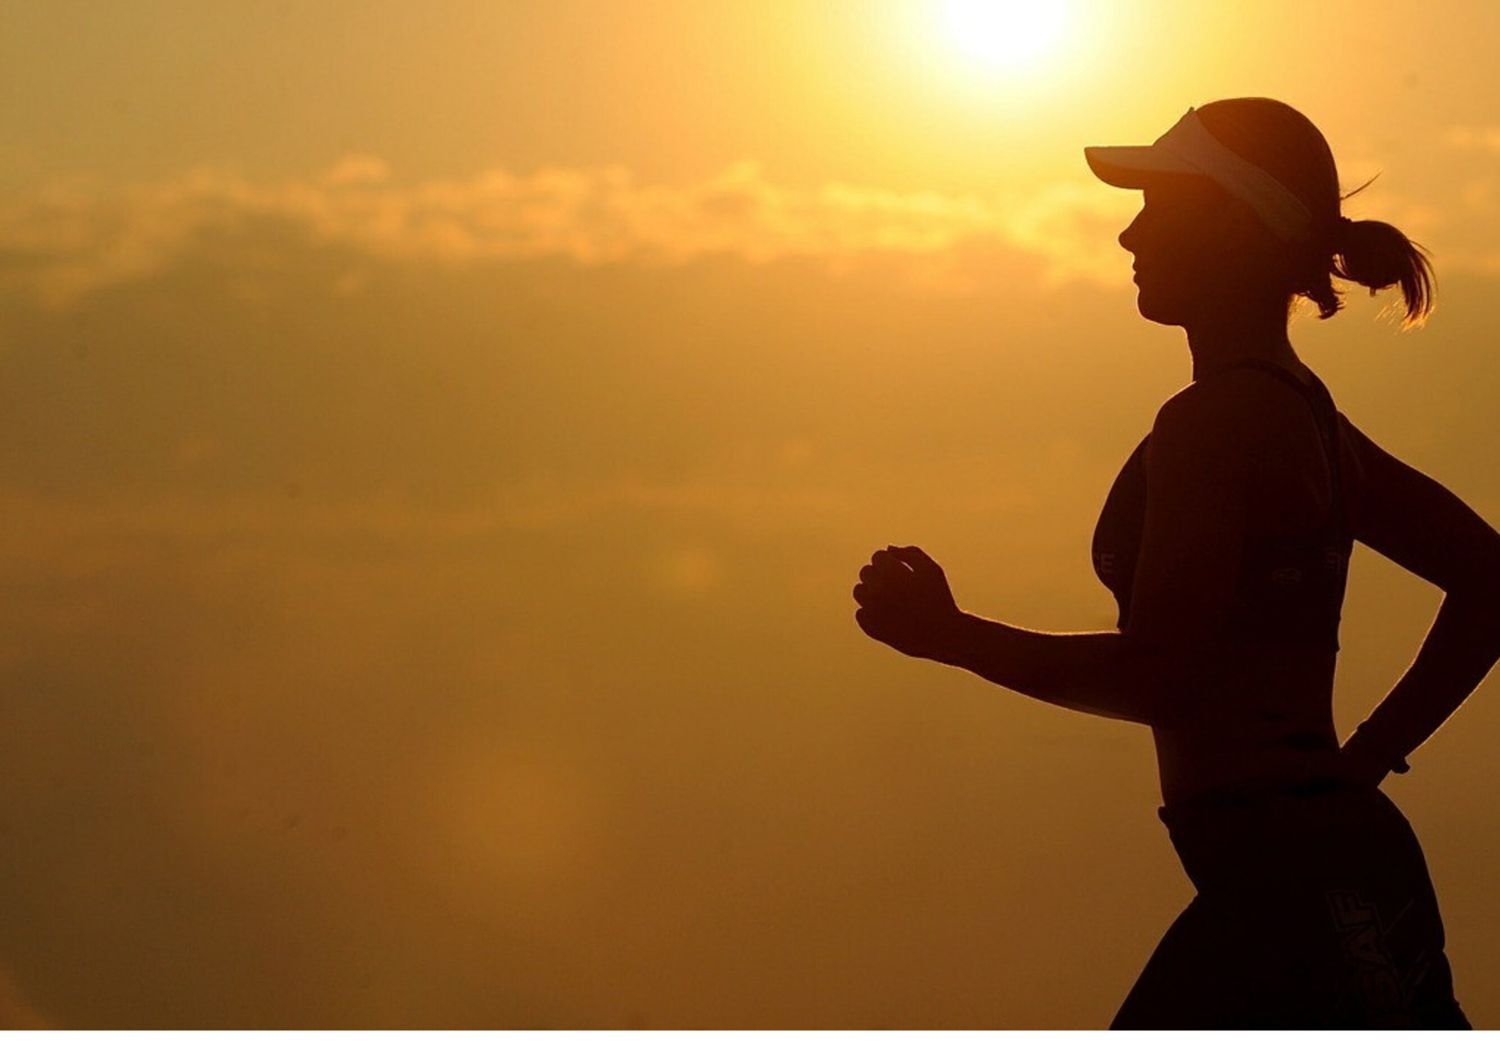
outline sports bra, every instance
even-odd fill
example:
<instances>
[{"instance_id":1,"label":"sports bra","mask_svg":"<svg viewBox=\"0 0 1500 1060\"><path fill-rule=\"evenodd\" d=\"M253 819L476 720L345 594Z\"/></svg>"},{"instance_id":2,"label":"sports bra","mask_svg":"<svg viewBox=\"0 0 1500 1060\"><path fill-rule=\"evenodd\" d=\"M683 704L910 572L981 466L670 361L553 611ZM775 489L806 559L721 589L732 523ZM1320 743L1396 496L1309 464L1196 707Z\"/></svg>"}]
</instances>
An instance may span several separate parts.
<instances>
[{"instance_id":1,"label":"sports bra","mask_svg":"<svg viewBox=\"0 0 1500 1060\"><path fill-rule=\"evenodd\" d=\"M1248 360L1227 367L1259 368L1290 384L1308 401L1317 424L1331 472L1332 502L1330 514L1321 527L1297 535L1253 535L1245 542L1234 600L1224 633L1233 640L1317 646L1334 653L1340 649L1338 631L1353 539L1349 531L1340 479L1337 412L1327 388L1314 374L1311 387L1286 367L1261 360ZM1119 630L1128 625L1132 584L1142 536L1146 502L1145 450L1149 432L1130 455L1108 493L1093 536L1092 555L1095 574L1114 595L1119 607Z\"/></svg>"}]
</instances>

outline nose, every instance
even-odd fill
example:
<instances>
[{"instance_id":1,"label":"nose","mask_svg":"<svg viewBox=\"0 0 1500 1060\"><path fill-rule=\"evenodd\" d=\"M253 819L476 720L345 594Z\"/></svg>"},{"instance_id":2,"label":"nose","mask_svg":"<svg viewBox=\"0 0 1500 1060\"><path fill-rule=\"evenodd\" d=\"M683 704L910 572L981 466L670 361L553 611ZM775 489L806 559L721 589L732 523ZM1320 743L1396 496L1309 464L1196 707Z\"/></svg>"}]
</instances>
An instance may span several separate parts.
<instances>
[{"instance_id":1,"label":"nose","mask_svg":"<svg viewBox=\"0 0 1500 1060\"><path fill-rule=\"evenodd\" d=\"M1126 250L1134 253L1137 248L1137 238L1141 214L1138 213L1129 225L1118 235L1118 243Z\"/></svg>"}]
</instances>

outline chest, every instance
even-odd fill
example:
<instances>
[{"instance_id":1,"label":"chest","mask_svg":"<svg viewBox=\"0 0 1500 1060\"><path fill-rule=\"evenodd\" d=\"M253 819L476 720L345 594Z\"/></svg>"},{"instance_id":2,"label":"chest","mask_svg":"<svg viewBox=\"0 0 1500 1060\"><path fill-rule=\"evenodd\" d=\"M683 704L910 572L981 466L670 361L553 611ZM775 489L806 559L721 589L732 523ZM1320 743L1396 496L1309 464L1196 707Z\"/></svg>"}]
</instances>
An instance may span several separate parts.
<instances>
[{"instance_id":1,"label":"chest","mask_svg":"<svg viewBox=\"0 0 1500 1060\"><path fill-rule=\"evenodd\" d=\"M1263 468L1247 481L1249 521L1237 576L1236 611L1231 623L1247 631L1256 629L1267 638L1305 636L1312 630L1325 637L1343 592L1351 543L1339 524L1332 476L1320 448L1298 450L1294 438L1288 446L1262 454ZM1131 590L1142 542L1149 487L1146 465L1150 439L1149 433L1134 449L1112 483L1094 531L1091 548L1094 573L1118 600L1121 630L1128 624Z\"/></svg>"}]
</instances>

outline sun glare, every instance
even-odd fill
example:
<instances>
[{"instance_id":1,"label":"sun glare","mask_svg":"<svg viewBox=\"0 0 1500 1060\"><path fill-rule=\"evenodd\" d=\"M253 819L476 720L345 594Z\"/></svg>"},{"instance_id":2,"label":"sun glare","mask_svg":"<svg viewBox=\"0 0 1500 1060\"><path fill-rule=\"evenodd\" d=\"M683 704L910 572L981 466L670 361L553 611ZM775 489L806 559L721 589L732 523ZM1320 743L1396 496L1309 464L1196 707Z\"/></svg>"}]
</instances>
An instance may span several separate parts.
<instances>
[{"instance_id":1,"label":"sun glare","mask_svg":"<svg viewBox=\"0 0 1500 1060\"><path fill-rule=\"evenodd\" d=\"M1062 0L947 0L945 11L947 31L955 47L975 60L993 68L1017 68L1031 65L1055 49L1068 22L1068 5Z\"/></svg>"}]
</instances>

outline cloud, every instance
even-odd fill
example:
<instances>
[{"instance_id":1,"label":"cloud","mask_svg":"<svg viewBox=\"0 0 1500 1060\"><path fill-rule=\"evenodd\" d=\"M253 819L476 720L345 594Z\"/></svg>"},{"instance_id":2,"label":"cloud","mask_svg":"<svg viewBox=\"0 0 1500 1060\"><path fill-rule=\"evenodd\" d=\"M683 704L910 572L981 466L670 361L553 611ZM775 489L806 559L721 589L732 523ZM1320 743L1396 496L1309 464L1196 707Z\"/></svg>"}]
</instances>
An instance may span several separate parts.
<instances>
[{"instance_id":1,"label":"cloud","mask_svg":"<svg viewBox=\"0 0 1500 1060\"><path fill-rule=\"evenodd\" d=\"M1116 237L1139 202L1096 181L1059 181L1022 193L951 193L883 188L836 180L800 188L776 181L755 160L741 160L698 182L648 183L627 166L546 167L525 175L494 167L470 177L399 183L384 158L353 152L308 177L276 181L252 181L231 168L204 166L145 183L113 185L88 177L59 180L0 199L0 286L19 287L56 310L90 291L157 273L182 254L193 240L213 231L237 231L253 221L271 219L302 227L315 240L392 261L459 264L556 258L584 265L674 266L720 255L759 265L794 258L816 260L838 275L874 254L896 259L919 288L964 294L983 286L996 256L1023 254L1045 289L1078 280L1117 288L1128 283ZM1435 234L1448 266L1483 273L1494 271L1489 235L1474 230L1475 215L1495 216L1493 175L1456 162L1440 174L1453 193L1393 194L1376 184L1352 203L1353 215L1380 217L1418 234ZM1500 154L1500 126L1453 126L1440 133L1441 143L1459 157ZM1344 159L1343 172L1380 172L1380 159ZM340 293L357 294L363 281L351 273ZM1431 202L1457 203L1461 210L1433 208Z\"/></svg>"},{"instance_id":2,"label":"cloud","mask_svg":"<svg viewBox=\"0 0 1500 1060\"><path fill-rule=\"evenodd\" d=\"M1057 184L1027 198L896 191L834 181L806 190L775 183L754 161L741 161L700 182L676 186L645 183L626 167L546 168L525 176L494 168L467 179L394 184L389 166L379 157L353 153L309 179L255 183L226 168L204 167L154 182L112 188L90 178L56 182L0 203L0 283L22 286L56 309L92 290L158 272L205 231L241 228L250 219L276 218L304 226L320 242L354 247L384 259L427 262L519 261L553 256L586 265L622 263L667 267L721 254L760 264L795 257L823 260L836 273L870 253L927 260L911 275L933 287L964 288L965 254L976 247L1018 250L1041 258L1045 285L1081 277L1119 286L1126 281L1113 235L1128 218L1131 202L1099 184Z\"/></svg>"},{"instance_id":3,"label":"cloud","mask_svg":"<svg viewBox=\"0 0 1500 1060\"><path fill-rule=\"evenodd\" d=\"M324 184L335 186L355 184L376 184L384 182L389 178L390 170L386 162L375 156L360 154L351 154L345 156L324 172L321 179Z\"/></svg>"},{"instance_id":4,"label":"cloud","mask_svg":"<svg viewBox=\"0 0 1500 1060\"><path fill-rule=\"evenodd\" d=\"M720 255L759 265L795 258L817 261L838 275L874 255L895 260L915 285L934 291L969 294L989 281L995 258L1020 254L1035 266L1035 280L1046 289L1077 280L1120 288L1128 283L1116 237L1139 203L1097 182L1059 181L1026 193L951 194L882 188L834 180L803 189L776 182L754 160L742 160L701 181L673 185L645 182L628 167L542 168L526 176L495 167L468 178L398 183L385 159L355 152L307 178L257 182L224 167L200 167L152 182L113 187L91 177L58 181L0 200L0 285L24 290L50 308L59 309L93 290L155 274L183 254L194 240L213 232L235 232L256 221L274 220L300 227L318 243L352 249L386 261L458 264L558 259L586 266L616 264L666 268ZM1448 266L1480 272L1493 270L1487 240L1471 230L1475 214L1493 215L1494 179L1459 166L1454 172L1462 216L1428 206L1435 196L1418 199L1371 187L1353 204L1356 215L1381 217L1417 234L1436 233ZM1500 127L1453 127L1445 133L1445 144L1462 151L1500 152ZM338 292L358 294L364 282L351 272ZM1358 160L1345 171L1379 170L1377 160Z\"/></svg>"},{"instance_id":5,"label":"cloud","mask_svg":"<svg viewBox=\"0 0 1500 1060\"><path fill-rule=\"evenodd\" d=\"M1491 154L1500 155L1500 126L1453 126L1446 131L1446 142L1451 146L1467 150L1475 150Z\"/></svg>"}]
</instances>

